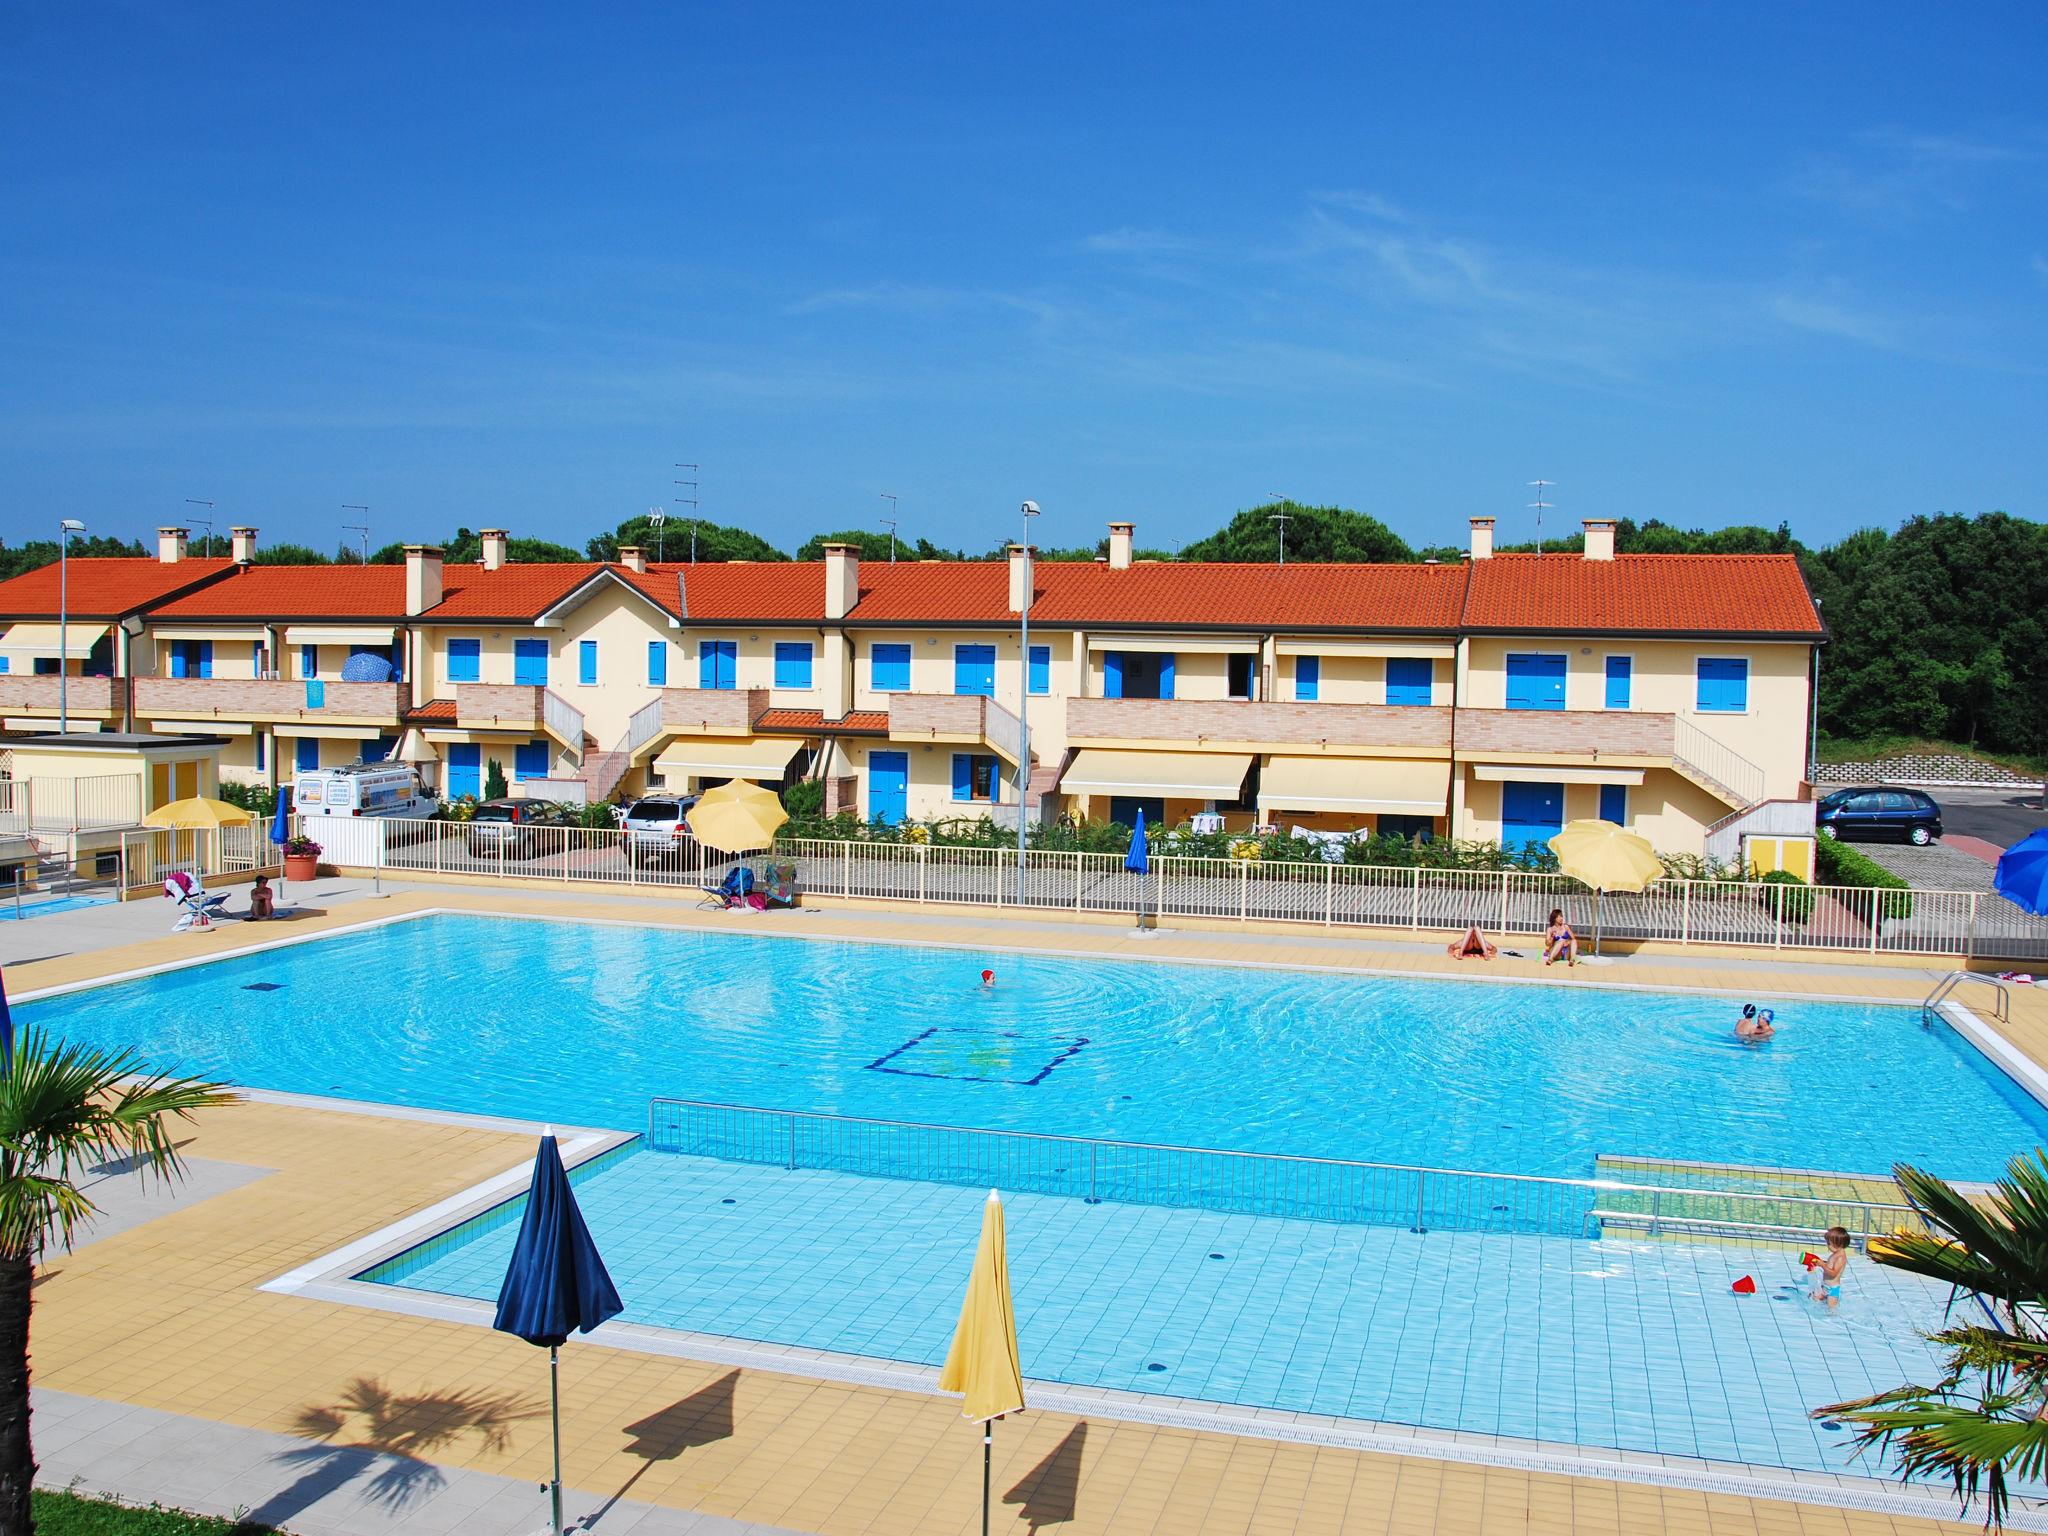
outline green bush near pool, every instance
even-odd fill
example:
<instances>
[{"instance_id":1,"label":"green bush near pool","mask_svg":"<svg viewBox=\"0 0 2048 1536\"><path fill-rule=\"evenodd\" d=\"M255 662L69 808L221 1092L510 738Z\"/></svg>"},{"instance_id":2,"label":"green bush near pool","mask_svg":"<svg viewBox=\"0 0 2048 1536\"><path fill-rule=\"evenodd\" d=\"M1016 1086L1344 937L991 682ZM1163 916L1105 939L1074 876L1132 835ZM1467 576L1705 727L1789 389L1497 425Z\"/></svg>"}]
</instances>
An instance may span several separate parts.
<instances>
[{"instance_id":1,"label":"green bush near pool","mask_svg":"<svg viewBox=\"0 0 2048 1536\"><path fill-rule=\"evenodd\" d=\"M142 1507L94 1499L67 1492L37 1491L32 1496L33 1516L38 1536L281 1536L274 1527L187 1513L154 1506Z\"/></svg>"},{"instance_id":2,"label":"green bush near pool","mask_svg":"<svg viewBox=\"0 0 2048 1536\"><path fill-rule=\"evenodd\" d=\"M1817 866L1821 884L1858 888L1841 894L1840 900L1862 921L1869 923L1874 902L1882 901L1878 911L1881 918L1902 920L1912 915L1913 899L1907 883L1856 849L1829 837L1816 840Z\"/></svg>"}]
</instances>

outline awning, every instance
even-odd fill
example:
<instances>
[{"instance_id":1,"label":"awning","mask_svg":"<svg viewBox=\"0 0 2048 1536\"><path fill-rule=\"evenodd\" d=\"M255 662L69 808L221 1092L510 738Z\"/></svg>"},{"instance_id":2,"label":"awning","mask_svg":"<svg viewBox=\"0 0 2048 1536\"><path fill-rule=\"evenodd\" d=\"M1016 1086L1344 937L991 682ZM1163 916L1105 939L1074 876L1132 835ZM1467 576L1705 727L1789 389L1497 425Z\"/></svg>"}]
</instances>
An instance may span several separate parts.
<instances>
[{"instance_id":1,"label":"awning","mask_svg":"<svg viewBox=\"0 0 2048 1536\"><path fill-rule=\"evenodd\" d=\"M1269 756L1261 775L1258 799L1260 806L1302 812L1367 812L1388 814L1446 816L1451 768L1447 762L1365 758Z\"/></svg>"},{"instance_id":2,"label":"awning","mask_svg":"<svg viewBox=\"0 0 2048 1536\"><path fill-rule=\"evenodd\" d=\"M1241 637L1196 639L1173 635L1136 635L1090 634L1087 647L1091 651L1116 651L1199 654L1256 654L1261 648L1260 638L1254 635Z\"/></svg>"},{"instance_id":3,"label":"awning","mask_svg":"<svg viewBox=\"0 0 2048 1536\"><path fill-rule=\"evenodd\" d=\"M389 646L394 640L395 626L290 626L285 631L286 643L296 645L362 645Z\"/></svg>"},{"instance_id":4,"label":"awning","mask_svg":"<svg viewBox=\"0 0 2048 1536\"><path fill-rule=\"evenodd\" d=\"M1059 788L1063 794L1120 794L1213 800L1236 800L1251 765L1251 754L1081 749L1061 778Z\"/></svg>"},{"instance_id":5,"label":"awning","mask_svg":"<svg viewBox=\"0 0 2048 1536\"><path fill-rule=\"evenodd\" d=\"M1643 783L1645 770L1641 768L1604 768L1556 766L1548 764L1473 764L1471 770L1474 778L1481 781L1561 783L1635 786Z\"/></svg>"},{"instance_id":6,"label":"awning","mask_svg":"<svg viewBox=\"0 0 2048 1536\"><path fill-rule=\"evenodd\" d=\"M152 638L156 640L173 641L235 642L261 644L264 640L264 630L261 625L251 624L239 627L165 625L152 627Z\"/></svg>"},{"instance_id":7,"label":"awning","mask_svg":"<svg viewBox=\"0 0 2048 1536\"><path fill-rule=\"evenodd\" d=\"M220 720L188 721L150 719L148 728L154 733L173 734L252 735L255 730L254 724Z\"/></svg>"},{"instance_id":8,"label":"awning","mask_svg":"<svg viewBox=\"0 0 2048 1536\"><path fill-rule=\"evenodd\" d=\"M681 738L670 744L655 760L654 767L666 774L671 773L758 779L780 779L803 745L799 740L767 738Z\"/></svg>"},{"instance_id":9,"label":"awning","mask_svg":"<svg viewBox=\"0 0 2048 1536\"><path fill-rule=\"evenodd\" d=\"M1296 637L1277 638L1274 650L1281 655L1311 655L1345 657L1378 657L1438 659L1455 657L1456 645L1443 642L1353 639L1332 637Z\"/></svg>"},{"instance_id":10,"label":"awning","mask_svg":"<svg viewBox=\"0 0 2048 1536\"><path fill-rule=\"evenodd\" d=\"M94 645L108 633L110 626L103 623L72 622L60 643L60 624L17 623L8 630L4 642L0 642L0 651L24 655L57 657L61 646L69 657L83 659L89 656Z\"/></svg>"}]
</instances>

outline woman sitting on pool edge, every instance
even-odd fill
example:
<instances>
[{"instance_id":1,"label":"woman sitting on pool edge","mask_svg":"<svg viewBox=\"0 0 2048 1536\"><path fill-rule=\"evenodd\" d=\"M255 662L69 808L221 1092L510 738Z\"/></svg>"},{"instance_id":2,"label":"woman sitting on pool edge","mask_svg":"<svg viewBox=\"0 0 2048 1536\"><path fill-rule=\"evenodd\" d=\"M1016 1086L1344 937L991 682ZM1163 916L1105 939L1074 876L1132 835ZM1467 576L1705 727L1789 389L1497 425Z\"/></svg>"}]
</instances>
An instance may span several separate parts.
<instances>
[{"instance_id":1,"label":"woman sitting on pool edge","mask_svg":"<svg viewBox=\"0 0 2048 1536\"><path fill-rule=\"evenodd\" d=\"M1549 915L1545 941L1543 963L1547 966L1559 958L1564 958L1569 966L1576 966L1576 936L1568 924L1563 921L1562 909L1553 909Z\"/></svg>"},{"instance_id":2,"label":"woman sitting on pool edge","mask_svg":"<svg viewBox=\"0 0 2048 1536\"><path fill-rule=\"evenodd\" d=\"M1487 941L1475 925L1468 927L1467 934L1461 939L1447 945L1447 952L1451 957L1460 959L1475 957L1491 961L1498 953L1497 946Z\"/></svg>"}]
</instances>

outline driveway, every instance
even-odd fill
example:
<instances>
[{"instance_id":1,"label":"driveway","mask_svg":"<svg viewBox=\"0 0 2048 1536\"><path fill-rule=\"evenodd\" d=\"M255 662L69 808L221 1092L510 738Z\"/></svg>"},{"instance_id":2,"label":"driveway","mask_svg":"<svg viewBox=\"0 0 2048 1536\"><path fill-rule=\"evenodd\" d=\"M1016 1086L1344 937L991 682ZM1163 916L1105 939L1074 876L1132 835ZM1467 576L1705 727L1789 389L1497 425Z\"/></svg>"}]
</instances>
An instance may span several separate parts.
<instances>
[{"instance_id":1,"label":"driveway","mask_svg":"<svg viewBox=\"0 0 2048 1536\"><path fill-rule=\"evenodd\" d=\"M2041 808L2040 790L2020 791L2004 787L2000 789L1947 789L1930 791L1942 807L1944 828L1947 834L1970 836L2005 849L2037 827L2048 826L2048 812Z\"/></svg>"},{"instance_id":2,"label":"driveway","mask_svg":"<svg viewBox=\"0 0 2048 1536\"><path fill-rule=\"evenodd\" d=\"M1923 889L1990 892L1993 888L1994 865L1976 853L1937 842L1921 848L1904 842L1858 841L1847 844L1913 886ZM1947 807L1944 803L1944 822L1947 826Z\"/></svg>"}]
</instances>

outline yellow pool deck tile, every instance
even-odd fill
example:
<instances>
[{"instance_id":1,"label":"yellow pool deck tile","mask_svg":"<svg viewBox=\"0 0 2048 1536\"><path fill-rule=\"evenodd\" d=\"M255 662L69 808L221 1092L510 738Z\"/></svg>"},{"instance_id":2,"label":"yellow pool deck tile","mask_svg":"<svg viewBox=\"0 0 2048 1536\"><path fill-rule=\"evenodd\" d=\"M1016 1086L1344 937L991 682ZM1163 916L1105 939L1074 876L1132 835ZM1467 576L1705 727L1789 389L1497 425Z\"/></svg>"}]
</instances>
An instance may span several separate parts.
<instances>
[{"instance_id":1,"label":"yellow pool deck tile","mask_svg":"<svg viewBox=\"0 0 2048 1536\"><path fill-rule=\"evenodd\" d=\"M254 1100L205 1114L179 1139L189 1155L271 1170L255 1181L49 1261L35 1294L35 1380L48 1388L539 1481L547 1458L545 1354L481 1327L264 1292L260 1284L519 1163L531 1140L499 1130ZM1198 1532L1354 1536L1358 1533L1738 1532L1748 1536L1903 1536L1974 1530L1975 1525L1322 1447L1034 1411L996 1426L994 1528L1078 1536L1182 1536ZM979 1530L980 1437L951 1399L652 1356L577 1341L562 1358L568 1479L578 1489L753 1521L842 1536ZM1345 938L1172 932L1137 941L1124 929L844 908L748 931L917 943L1507 977L1544 975L1529 959L1468 970L1429 950ZM385 902L344 904L273 928L230 927L10 968L16 993L437 909L728 928L735 920L662 897L628 900L400 888ZM1747 993L1841 993L1918 1002L1938 971L1635 957L1596 979ZM2006 1037L2038 1062L2048 1059L2048 999L2016 987Z\"/></svg>"}]
</instances>

